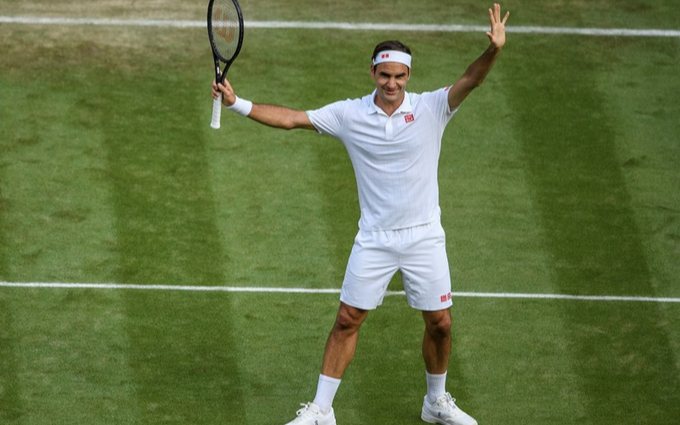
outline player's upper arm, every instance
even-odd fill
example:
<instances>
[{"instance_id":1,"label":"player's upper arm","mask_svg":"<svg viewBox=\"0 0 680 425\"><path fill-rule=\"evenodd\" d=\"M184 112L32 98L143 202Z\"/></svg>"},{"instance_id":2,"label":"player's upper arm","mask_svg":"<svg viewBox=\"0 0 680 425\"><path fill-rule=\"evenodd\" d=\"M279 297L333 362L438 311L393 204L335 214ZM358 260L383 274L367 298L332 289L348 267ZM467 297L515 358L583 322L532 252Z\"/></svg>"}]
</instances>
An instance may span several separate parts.
<instances>
[{"instance_id":1,"label":"player's upper arm","mask_svg":"<svg viewBox=\"0 0 680 425\"><path fill-rule=\"evenodd\" d=\"M312 123L306 111L295 111L292 118L293 122L293 127L290 128L296 128L312 130L316 131L316 129Z\"/></svg>"},{"instance_id":2,"label":"player's upper arm","mask_svg":"<svg viewBox=\"0 0 680 425\"><path fill-rule=\"evenodd\" d=\"M469 78L464 74L450 89L448 95L448 101L451 112L452 111L458 108L465 99L478 85L473 80Z\"/></svg>"}]
</instances>

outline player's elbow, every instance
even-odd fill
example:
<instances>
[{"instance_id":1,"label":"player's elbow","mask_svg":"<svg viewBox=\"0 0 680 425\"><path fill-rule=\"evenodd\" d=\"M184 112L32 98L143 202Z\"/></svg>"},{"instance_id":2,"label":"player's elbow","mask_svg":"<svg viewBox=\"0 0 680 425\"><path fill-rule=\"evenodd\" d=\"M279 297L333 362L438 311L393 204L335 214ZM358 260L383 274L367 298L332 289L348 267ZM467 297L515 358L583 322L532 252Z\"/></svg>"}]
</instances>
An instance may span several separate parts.
<instances>
[{"instance_id":1,"label":"player's elbow","mask_svg":"<svg viewBox=\"0 0 680 425\"><path fill-rule=\"evenodd\" d=\"M283 122L282 128L286 130L299 129L303 129L312 128L312 125L306 112L304 111L298 111L296 110L286 116L285 120Z\"/></svg>"},{"instance_id":2,"label":"player's elbow","mask_svg":"<svg viewBox=\"0 0 680 425\"><path fill-rule=\"evenodd\" d=\"M471 85L471 89L475 89L479 87L483 84L485 78L483 76L482 78L476 79L472 81Z\"/></svg>"},{"instance_id":3,"label":"player's elbow","mask_svg":"<svg viewBox=\"0 0 680 425\"><path fill-rule=\"evenodd\" d=\"M273 128L286 130L286 131L295 129L301 127L295 121L287 118L283 118L275 121L260 121L264 124Z\"/></svg>"},{"instance_id":4,"label":"player's elbow","mask_svg":"<svg viewBox=\"0 0 680 425\"><path fill-rule=\"evenodd\" d=\"M470 67L465 74L462 79L464 84L470 91L477 88L481 86L487 76L488 72L482 72L481 70Z\"/></svg>"},{"instance_id":5,"label":"player's elbow","mask_svg":"<svg viewBox=\"0 0 680 425\"><path fill-rule=\"evenodd\" d=\"M480 75L471 75L465 80L466 84L465 84L469 92L481 86L484 81L485 77L486 76Z\"/></svg>"},{"instance_id":6,"label":"player's elbow","mask_svg":"<svg viewBox=\"0 0 680 425\"><path fill-rule=\"evenodd\" d=\"M291 119L286 119L281 123L280 128L288 131L291 130L298 128L298 126L295 120Z\"/></svg>"}]
</instances>

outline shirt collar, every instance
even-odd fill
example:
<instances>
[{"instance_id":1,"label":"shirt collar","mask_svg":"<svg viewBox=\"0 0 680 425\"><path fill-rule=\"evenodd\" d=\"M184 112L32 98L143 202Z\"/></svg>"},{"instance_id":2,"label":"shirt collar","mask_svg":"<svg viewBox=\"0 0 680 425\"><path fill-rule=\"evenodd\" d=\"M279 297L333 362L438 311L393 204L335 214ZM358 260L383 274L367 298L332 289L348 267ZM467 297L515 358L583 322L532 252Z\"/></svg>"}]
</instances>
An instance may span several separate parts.
<instances>
[{"instance_id":1,"label":"shirt collar","mask_svg":"<svg viewBox=\"0 0 680 425\"><path fill-rule=\"evenodd\" d=\"M411 97L409 93L405 92L404 100L397 110L395 111L393 115L404 113L408 113L412 112L413 108L411 101ZM370 95L369 102L368 114L381 114L385 115L385 112L379 107L375 103L375 98L377 93L377 89L374 89L373 93Z\"/></svg>"}]
</instances>

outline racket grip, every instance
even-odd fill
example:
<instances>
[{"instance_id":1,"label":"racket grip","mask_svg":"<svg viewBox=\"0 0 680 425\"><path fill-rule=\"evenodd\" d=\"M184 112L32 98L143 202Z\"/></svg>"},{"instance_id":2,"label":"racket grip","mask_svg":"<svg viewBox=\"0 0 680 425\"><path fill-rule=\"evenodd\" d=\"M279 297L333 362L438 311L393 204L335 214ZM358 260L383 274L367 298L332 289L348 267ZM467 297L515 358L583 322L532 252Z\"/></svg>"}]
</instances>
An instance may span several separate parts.
<instances>
[{"instance_id":1,"label":"racket grip","mask_svg":"<svg viewBox=\"0 0 680 425\"><path fill-rule=\"evenodd\" d=\"M219 129L220 127L221 116L222 104L222 94L220 94L218 98L214 100L213 105L212 118L211 127L214 129Z\"/></svg>"}]
</instances>

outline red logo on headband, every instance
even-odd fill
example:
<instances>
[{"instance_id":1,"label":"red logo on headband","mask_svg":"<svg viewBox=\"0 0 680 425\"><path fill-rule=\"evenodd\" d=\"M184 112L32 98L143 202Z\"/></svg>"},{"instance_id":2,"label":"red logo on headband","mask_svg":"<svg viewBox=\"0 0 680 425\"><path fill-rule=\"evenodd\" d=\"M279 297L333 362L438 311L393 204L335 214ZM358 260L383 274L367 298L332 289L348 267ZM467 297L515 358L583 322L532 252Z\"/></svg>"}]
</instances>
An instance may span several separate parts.
<instances>
[{"instance_id":1,"label":"red logo on headband","mask_svg":"<svg viewBox=\"0 0 680 425\"><path fill-rule=\"evenodd\" d=\"M389 58L389 53L385 54L383 54L381 55L381 59L384 59Z\"/></svg>"}]
</instances>

